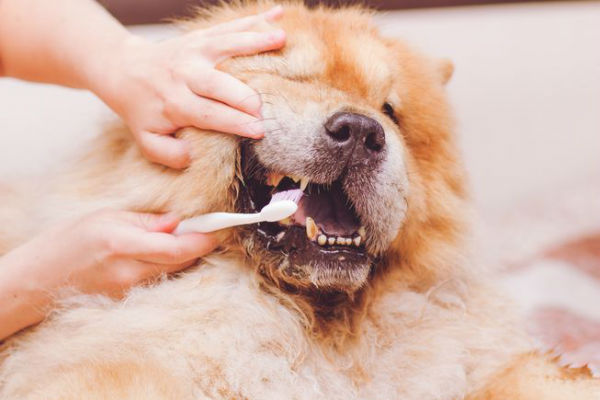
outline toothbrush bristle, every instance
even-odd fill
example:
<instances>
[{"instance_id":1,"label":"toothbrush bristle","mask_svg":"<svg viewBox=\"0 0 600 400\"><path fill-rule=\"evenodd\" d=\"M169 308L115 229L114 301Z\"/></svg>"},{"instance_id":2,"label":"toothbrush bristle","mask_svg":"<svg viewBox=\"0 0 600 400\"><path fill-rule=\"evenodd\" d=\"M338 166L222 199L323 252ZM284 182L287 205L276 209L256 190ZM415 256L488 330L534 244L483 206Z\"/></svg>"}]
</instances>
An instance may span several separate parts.
<instances>
[{"instance_id":1,"label":"toothbrush bristle","mask_svg":"<svg viewBox=\"0 0 600 400\"><path fill-rule=\"evenodd\" d=\"M285 200L290 200L298 204L303 195L304 194L302 190L298 189L291 189L293 190L288 190L275 193L271 198L271 202Z\"/></svg>"}]
</instances>

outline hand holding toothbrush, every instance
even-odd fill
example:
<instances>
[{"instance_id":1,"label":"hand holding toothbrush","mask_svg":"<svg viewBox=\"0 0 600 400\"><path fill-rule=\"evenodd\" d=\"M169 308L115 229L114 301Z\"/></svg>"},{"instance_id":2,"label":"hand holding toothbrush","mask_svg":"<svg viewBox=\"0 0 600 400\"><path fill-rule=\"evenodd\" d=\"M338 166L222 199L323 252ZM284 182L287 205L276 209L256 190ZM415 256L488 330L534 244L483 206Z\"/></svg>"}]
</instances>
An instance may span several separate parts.
<instances>
[{"instance_id":1,"label":"hand holding toothbrush","mask_svg":"<svg viewBox=\"0 0 600 400\"><path fill-rule=\"evenodd\" d=\"M104 294L119 299L132 286L155 279L163 274L179 271L195 263L197 259L212 251L218 244L214 235L193 233L177 236L170 234L179 223L179 219L171 214L162 215L103 210L55 226L33 238L19 247L0 257L0 341L23 328L38 323L52 307L56 295L62 288L70 287L83 293L94 294Z\"/></svg>"}]
</instances>

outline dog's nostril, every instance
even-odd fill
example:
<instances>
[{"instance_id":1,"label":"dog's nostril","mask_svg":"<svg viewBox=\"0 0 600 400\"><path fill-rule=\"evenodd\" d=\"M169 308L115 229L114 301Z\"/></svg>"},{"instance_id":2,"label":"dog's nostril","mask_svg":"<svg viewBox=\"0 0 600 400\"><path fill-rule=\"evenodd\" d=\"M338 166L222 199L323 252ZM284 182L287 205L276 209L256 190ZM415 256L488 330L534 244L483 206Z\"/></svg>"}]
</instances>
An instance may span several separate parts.
<instances>
[{"instance_id":1,"label":"dog's nostril","mask_svg":"<svg viewBox=\"0 0 600 400\"><path fill-rule=\"evenodd\" d=\"M343 125L334 130L330 130L326 128L327 130L328 135L333 138L336 142L345 142L349 140L351 135L351 131L349 126L347 125Z\"/></svg>"},{"instance_id":2,"label":"dog's nostril","mask_svg":"<svg viewBox=\"0 0 600 400\"><path fill-rule=\"evenodd\" d=\"M333 140L332 146L332 150L342 148L355 148L356 152L358 148L354 146L354 143L361 144L361 149L369 151L370 155L365 154L365 156L370 157L382 151L385 146L385 133L381 124L372 118L361 114L346 112L338 112L331 116L324 126L326 134Z\"/></svg>"},{"instance_id":3,"label":"dog's nostril","mask_svg":"<svg viewBox=\"0 0 600 400\"><path fill-rule=\"evenodd\" d=\"M379 152L382 151L385 144L385 136L382 129L374 129L373 131L367 134L365 141L365 146L366 148L375 152Z\"/></svg>"}]
</instances>

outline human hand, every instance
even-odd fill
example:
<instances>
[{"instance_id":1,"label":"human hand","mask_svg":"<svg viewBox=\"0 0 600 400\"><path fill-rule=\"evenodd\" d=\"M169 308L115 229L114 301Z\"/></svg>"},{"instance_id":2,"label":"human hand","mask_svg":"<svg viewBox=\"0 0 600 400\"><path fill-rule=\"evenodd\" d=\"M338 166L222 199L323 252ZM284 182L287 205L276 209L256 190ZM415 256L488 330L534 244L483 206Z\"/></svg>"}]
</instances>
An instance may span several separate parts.
<instances>
[{"instance_id":1,"label":"human hand","mask_svg":"<svg viewBox=\"0 0 600 400\"><path fill-rule=\"evenodd\" d=\"M16 273L27 275L22 278L29 282L30 288L50 291L65 286L69 286L86 293L100 293L119 298L126 290L135 285L152 279L162 274L178 271L193 264L197 258L209 252L218 244L213 235L196 233L177 236L169 234L180 222L176 216L169 214L164 215L102 210L50 229L9 253L1 259L3 263L22 266Z\"/></svg>"},{"instance_id":2,"label":"human hand","mask_svg":"<svg viewBox=\"0 0 600 400\"><path fill-rule=\"evenodd\" d=\"M189 163L189 152L185 142L171 136L177 129L190 126L240 135L257 139L264 135L260 114L261 100L254 90L232 76L215 68L221 62L230 57L257 53L280 48L285 44L285 34L282 30L256 31L268 23L280 17L283 11L280 6L261 14L239 19L202 30L194 31L175 38L156 43L149 43L137 37L130 37L121 48L117 49L108 64L102 67L92 85L92 90L123 118L130 128L143 154L148 160L176 168L185 168Z\"/></svg>"},{"instance_id":3,"label":"human hand","mask_svg":"<svg viewBox=\"0 0 600 400\"><path fill-rule=\"evenodd\" d=\"M92 294L100 293L118 298L134 285L149 281L165 273L175 272L192 265L196 259L210 252L218 243L213 235L196 233L177 236L169 234L179 223L178 218L170 214L161 215L102 210L69 222L56 226L32 239L23 245L0 257L0 340L28 326L35 324L45 317L45 310L51 306L53 294L63 287L71 287L82 292Z\"/></svg>"}]
</instances>

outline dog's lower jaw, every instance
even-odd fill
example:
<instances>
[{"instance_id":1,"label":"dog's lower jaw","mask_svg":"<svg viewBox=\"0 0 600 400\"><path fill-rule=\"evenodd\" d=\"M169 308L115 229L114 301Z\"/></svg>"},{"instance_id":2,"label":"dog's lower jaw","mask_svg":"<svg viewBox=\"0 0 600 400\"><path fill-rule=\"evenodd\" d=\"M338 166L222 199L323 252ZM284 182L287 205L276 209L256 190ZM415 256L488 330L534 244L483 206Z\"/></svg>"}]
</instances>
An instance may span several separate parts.
<instances>
[{"instance_id":1,"label":"dog's lower jaw","mask_svg":"<svg viewBox=\"0 0 600 400\"><path fill-rule=\"evenodd\" d=\"M304 263L296 263L291 255L287 254L277 255L268 250L258 249L251 245L254 251L249 251L248 245L246 248L261 275L270 283L291 293L298 294L306 293L308 295L323 293L344 293L349 296L362 289L367 283L374 267L370 259L358 264L353 263L348 265L338 264L334 262L319 262L315 261Z\"/></svg>"},{"instance_id":2,"label":"dog's lower jaw","mask_svg":"<svg viewBox=\"0 0 600 400\"><path fill-rule=\"evenodd\" d=\"M309 264L296 264L290 261L290 255L281 255L265 254L268 250L260 250L261 255L255 255L251 256L256 269L266 281L270 284L283 289L287 292L295 294L317 295L321 293L343 293L350 296L364 287L370 278L374 266L370 261L360 265L354 265L350 268L336 267L332 265Z\"/></svg>"},{"instance_id":3,"label":"dog's lower jaw","mask_svg":"<svg viewBox=\"0 0 600 400\"><path fill-rule=\"evenodd\" d=\"M362 289L366 284L371 274L372 267L370 263L365 263L358 265L354 265L350 268L337 268L333 266L328 266L316 265L311 267L310 281L315 290L329 292L341 292L351 296L356 292Z\"/></svg>"},{"instance_id":4,"label":"dog's lower jaw","mask_svg":"<svg viewBox=\"0 0 600 400\"><path fill-rule=\"evenodd\" d=\"M339 346L358 335L360 321L364 311L369 288L368 282L373 278L376 265L372 261L356 267L351 271L334 271L330 266L319 272L316 266L290 263L289 256L275 254L261 247L255 247L254 239L246 237L244 244L249 267L259 273L261 289L275 297L288 308L298 313L308 336L330 343L333 339ZM342 280L340 274L344 275Z\"/></svg>"}]
</instances>

